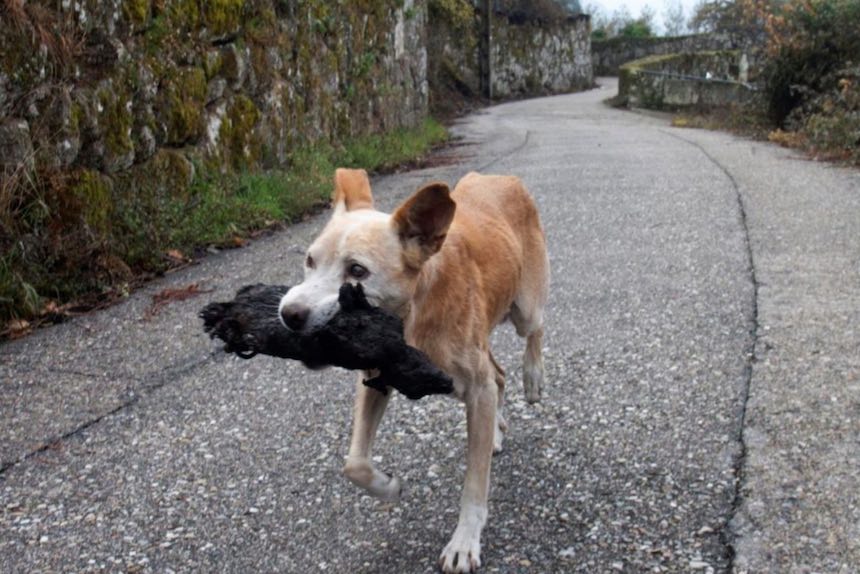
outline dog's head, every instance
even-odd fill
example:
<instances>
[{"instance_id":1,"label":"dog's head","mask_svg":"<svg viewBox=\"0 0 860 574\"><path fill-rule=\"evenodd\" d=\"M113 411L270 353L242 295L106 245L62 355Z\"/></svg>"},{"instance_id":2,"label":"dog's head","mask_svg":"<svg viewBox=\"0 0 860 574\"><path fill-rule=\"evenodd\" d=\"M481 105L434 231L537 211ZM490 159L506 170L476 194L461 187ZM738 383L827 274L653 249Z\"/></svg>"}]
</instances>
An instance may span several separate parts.
<instances>
[{"instance_id":1,"label":"dog's head","mask_svg":"<svg viewBox=\"0 0 860 574\"><path fill-rule=\"evenodd\" d=\"M443 183L431 183L423 187L408 199L391 215L374 209L369 179L364 170L338 169L335 176L332 218L307 251L303 282L293 287L281 300L279 312L284 323L294 331L312 331L324 325L339 309L338 294L342 283L361 283L368 302L403 316L414 291L419 273L426 262L441 249L454 215L455 207L448 186Z\"/></svg>"}]
</instances>

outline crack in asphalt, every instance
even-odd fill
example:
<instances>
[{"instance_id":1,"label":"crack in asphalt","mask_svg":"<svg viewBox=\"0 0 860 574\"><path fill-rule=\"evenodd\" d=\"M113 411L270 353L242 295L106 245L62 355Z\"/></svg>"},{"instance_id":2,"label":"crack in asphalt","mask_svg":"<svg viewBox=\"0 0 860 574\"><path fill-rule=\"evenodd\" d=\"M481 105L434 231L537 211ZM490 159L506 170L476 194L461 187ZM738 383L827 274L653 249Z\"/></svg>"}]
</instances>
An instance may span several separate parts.
<instances>
[{"instance_id":1,"label":"crack in asphalt","mask_svg":"<svg viewBox=\"0 0 860 574\"><path fill-rule=\"evenodd\" d=\"M220 351L213 351L205 357L196 359L190 359L161 370L142 379L129 378L130 383L137 382L141 384L140 388L132 391L132 396L115 407L89 420L85 421L74 428L53 438L49 439L39 447L15 459L0 465L0 480L7 471L41 453L56 447L68 439L72 438L112 416L130 408L142 399L150 396L165 386L171 379L175 379L191 372L211 359L218 360L218 356L228 357ZM47 372L54 374L71 374L96 378L108 379L100 375L88 374L66 369L47 368Z\"/></svg>"},{"instance_id":2,"label":"crack in asphalt","mask_svg":"<svg viewBox=\"0 0 860 574\"><path fill-rule=\"evenodd\" d=\"M508 151L503 153L489 161L477 167L474 171L481 173L486 169L495 164L515 154L523 149L529 142L531 135L531 130L526 130L523 141L514 148Z\"/></svg>"},{"instance_id":3,"label":"crack in asphalt","mask_svg":"<svg viewBox=\"0 0 860 574\"><path fill-rule=\"evenodd\" d=\"M719 531L719 538L727 552L729 564L728 571L733 572L735 563L734 539L736 535L731 525L739 512L742 504L747 447L744 436L747 411L759 334L759 316L758 312L759 286L750 236L746 206L738 183L730 171L698 143L666 130L659 130L664 134L684 142L696 148L727 177L735 192L740 222L742 227L750 280L753 288L752 309L749 328L750 342L745 349L746 361L743 380L741 409L738 418L738 433L735 440L739 446L739 451L733 462L733 470L735 477L735 487L731 504L730 515Z\"/></svg>"}]
</instances>

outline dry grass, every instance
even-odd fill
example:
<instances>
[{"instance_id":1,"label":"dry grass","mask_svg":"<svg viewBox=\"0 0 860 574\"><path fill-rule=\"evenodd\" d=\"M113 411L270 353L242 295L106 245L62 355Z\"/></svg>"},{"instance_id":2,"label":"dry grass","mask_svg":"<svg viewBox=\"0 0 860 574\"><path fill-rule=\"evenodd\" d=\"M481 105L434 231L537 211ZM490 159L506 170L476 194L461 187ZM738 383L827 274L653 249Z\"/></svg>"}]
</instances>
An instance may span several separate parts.
<instances>
[{"instance_id":1,"label":"dry grass","mask_svg":"<svg viewBox=\"0 0 860 574\"><path fill-rule=\"evenodd\" d=\"M71 18L37 3L26 3L22 0L0 0L0 5L13 30L37 50L44 46L48 57L62 75L72 71L75 58L82 53L85 40L77 30Z\"/></svg>"},{"instance_id":2,"label":"dry grass","mask_svg":"<svg viewBox=\"0 0 860 574\"><path fill-rule=\"evenodd\" d=\"M757 139L766 139L772 128L771 124L763 112L759 111L755 106L736 105L726 108L717 108L701 111L687 111L676 114L672 120L672 127L728 131L740 135Z\"/></svg>"},{"instance_id":3,"label":"dry grass","mask_svg":"<svg viewBox=\"0 0 860 574\"><path fill-rule=\"evenodd\" d=\"M788 131L784 131L781 129L777 129L770 132L767 136L768 141L775 143L784 147L793 148L803 148L806 142L806 138L801 133Z\"/></svg>"}]
</instances>

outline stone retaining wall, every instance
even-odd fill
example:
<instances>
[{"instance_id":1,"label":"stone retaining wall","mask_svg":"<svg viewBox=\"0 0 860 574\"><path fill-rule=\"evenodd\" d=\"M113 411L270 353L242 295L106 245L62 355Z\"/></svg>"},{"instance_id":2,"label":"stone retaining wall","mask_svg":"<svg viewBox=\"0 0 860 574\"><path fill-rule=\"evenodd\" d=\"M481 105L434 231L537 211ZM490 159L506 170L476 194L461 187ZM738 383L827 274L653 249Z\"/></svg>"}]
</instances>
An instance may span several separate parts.
<instances>
[{"instance_id":1,"label":"stone retaining wall","mask_svg":"<svg viewBox=\"0 0 860 574\"><path fill-rule=\"evenodd\" d=\"M90 178L135 171L148 178L169 166L174 173L190 173L198 160L219 170L288 166L291 150L311 143L417 124L426 116L428 97L425 42L426 0L366 0L359 2L244 0L88 0L71 2L38 1L6 3L18 7L0 19L0 174L25 164L44 171L87 173ZM177 178L173 192L182 193L184 178Z\"/></svg>"},{"instance_id":2,"label":"stone retaining wall","mask_svg":"<svg viewBox=\"0 0 860 574\"><path fill-rule=\"evenodd\" d=\"M520 97L569 92L575 90L590 88L593 84L590 31L590 18L586 16L571 17L562 23L538 25L531 24L515 25L500 17L495 18L493 30L492 73L493 96L499 98Z\"/></svg>"},{"instance_id":3,"label":"stone retaining wall","mask_svg":"<svg viewBox=\"0 0 860 574\"><path fill-rule=\"evenodd\" d=\"M591 87L593 83L591 57L590 16L577 16L555 23L514 23L502 14L495 14L493 19L492 38L492 83L493 97L500 99L562 93ZM428 50L431 90L431 98L435 99L434 108L446 108L447 100L479 97L480 91L479 39L474 13L435 13L431 10L431 22L445 24L434 27L428 38Z\"/></svg>"}]
</instances>

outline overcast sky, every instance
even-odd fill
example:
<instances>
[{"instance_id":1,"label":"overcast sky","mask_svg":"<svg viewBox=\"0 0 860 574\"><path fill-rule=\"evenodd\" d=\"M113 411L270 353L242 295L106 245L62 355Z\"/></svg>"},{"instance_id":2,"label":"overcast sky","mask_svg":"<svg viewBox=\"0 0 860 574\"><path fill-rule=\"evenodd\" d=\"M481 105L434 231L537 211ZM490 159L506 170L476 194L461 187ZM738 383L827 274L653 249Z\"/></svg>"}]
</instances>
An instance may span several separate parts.
<instances>
[{"instance_id":1,"label":"overcast sky","mask_svg":"<svg viewBox=\"0 0 860 574\"><path fill-rule=\"evenodd\" d=\"M626 6L632 16L637 17L640 13L642 8L646 5L650 6L656 13L656 19L658 26L662 26L662 18L667 5L678 0L580 0L583 8L593 5L601 7L607 15L610 15L622 6ZM696 0L679 0L684 9L685 16L688 20L694 7L697 3Z\"/></svg>"}]
</instances>

